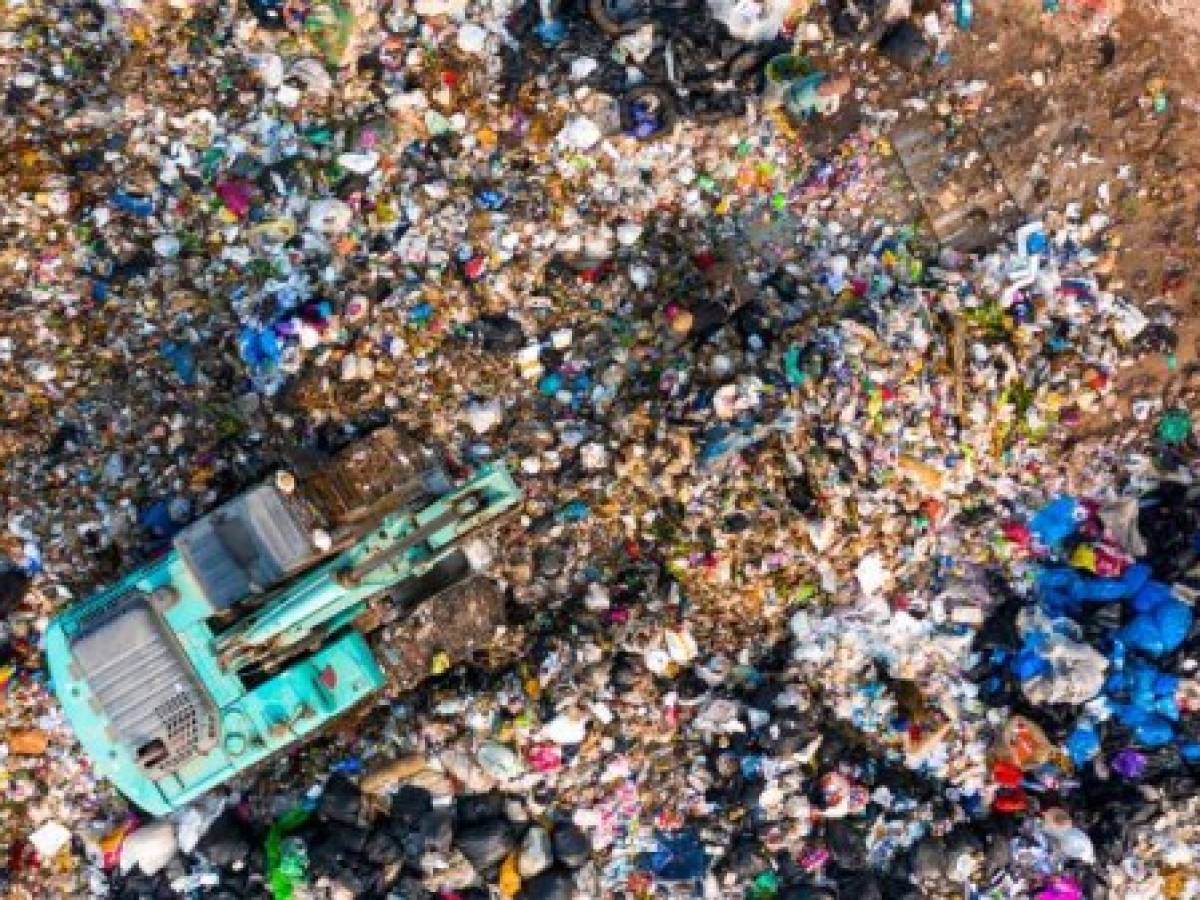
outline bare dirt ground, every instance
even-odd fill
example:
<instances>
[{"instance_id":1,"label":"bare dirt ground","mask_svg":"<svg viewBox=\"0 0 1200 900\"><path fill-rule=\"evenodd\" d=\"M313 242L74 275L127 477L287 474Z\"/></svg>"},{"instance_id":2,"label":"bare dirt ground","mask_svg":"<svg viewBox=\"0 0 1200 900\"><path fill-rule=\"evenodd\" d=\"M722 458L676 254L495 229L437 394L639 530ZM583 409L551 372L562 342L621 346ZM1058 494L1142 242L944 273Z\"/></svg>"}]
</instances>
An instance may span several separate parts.
<instances>
[{"instance_id":1,"label":"bare dirt ground","mask_svg":"<svg viewBox=\"0 0 1200 900\"><path fill-rule=\"evenodd\" d=\"M948 96L954 113L973 126L1025 218L1034 218L1079 202L1084 216L1100 211L1113 221L1108 254L1096 268L1109 289L1131 299L1153 318L1157 312L1174 314L1173 341L1155 346L1119 374L1118 387L1104 413L1085 420L1077 442L1084 447L1122 432L1133 436L1128 410L1131 399L1159 397L1175 388L1200 356L1200 284L1193 277L1200 259L1200 90L1196 51L1200 44L1200 4L1185 0L1163 0L1158 4L1132 4L1116 0L1062 0L1057 12L1044 12L1042 0L976 2L975 27L953 40L949 63L931 76ZM983 90L968 97L954 96L960 85L983 81ZM909 96L921 96L916 87L893 79L889 89L908 87Z\"/></svg>"}]
</instances>

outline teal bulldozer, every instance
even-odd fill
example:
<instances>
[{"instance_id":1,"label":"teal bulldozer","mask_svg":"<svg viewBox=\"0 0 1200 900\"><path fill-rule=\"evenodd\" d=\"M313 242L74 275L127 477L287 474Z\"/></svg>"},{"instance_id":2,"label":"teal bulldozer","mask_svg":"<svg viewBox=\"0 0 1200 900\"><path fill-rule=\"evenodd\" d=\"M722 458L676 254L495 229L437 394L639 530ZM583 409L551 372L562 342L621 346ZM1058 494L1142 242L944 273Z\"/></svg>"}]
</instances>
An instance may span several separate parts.
<instances>
[{"instance_id":1,"label":"teal bulldozer","mask_svg":"<svg viewBox=\"0 0 1200 900\"><path fill-rule=\"evenodd\" d=\"M456 608L498 588L485 574L487 534L521 502L521 493L503 464L487 465L455 483L435 455L395 429L383 427L319 465L283 470L180 530L166 554L54 618L46 635L47 662L55 694L95 769L148 814L164 815L320 730L380 692L390 681L389 660L412 661L413 654L379 639L380 622L396 621L406 610L438 604L452 616Z\"/></svg>"}]
</instances>

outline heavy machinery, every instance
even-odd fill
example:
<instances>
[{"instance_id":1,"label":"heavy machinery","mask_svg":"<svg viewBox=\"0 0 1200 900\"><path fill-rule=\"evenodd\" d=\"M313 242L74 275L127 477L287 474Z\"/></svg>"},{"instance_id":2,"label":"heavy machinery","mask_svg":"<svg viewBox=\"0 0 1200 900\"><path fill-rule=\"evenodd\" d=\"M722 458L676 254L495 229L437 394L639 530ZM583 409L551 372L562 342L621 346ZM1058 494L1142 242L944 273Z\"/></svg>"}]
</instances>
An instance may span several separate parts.
<instances>
[{"instance_id":1,"label":"heavy machinery","mask_svg":"<svg viewBox=\"0 0 1200 900\"><path fill-rule=\"evenodd\" d=\"M388 684L391 665L410 674L413 659L427 660L433 647L388 646L386 627L435 604L451 614L499 591L480 570L486 563L486 533L521 501L520 491L503 465L487 465L456 485L433 454L392 428L383 427L307 472L285 470L225 503L177 533L168 553L54 618L46 635L47 662L54 688L67 717L97 771L148 814L164 815L328 725ZM436 629L418 629L422 640L436 641Z\"/></svg>"}]
</instances>

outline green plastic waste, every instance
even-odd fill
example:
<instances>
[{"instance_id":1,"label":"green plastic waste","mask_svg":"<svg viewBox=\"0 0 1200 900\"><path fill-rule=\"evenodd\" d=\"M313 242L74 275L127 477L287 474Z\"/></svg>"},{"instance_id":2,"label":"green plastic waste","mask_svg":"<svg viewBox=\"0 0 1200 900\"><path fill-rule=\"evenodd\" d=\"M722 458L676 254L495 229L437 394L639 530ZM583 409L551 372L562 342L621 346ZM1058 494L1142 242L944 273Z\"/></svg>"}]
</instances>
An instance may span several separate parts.
<instances>
[{"instance_id":1,"label":"green plastic waste","mask_svg":"<svg viewBox=\"0 0 1200 900\"><path fill-rule=\"evenodd\" d=\"M768 870L758 874L747 891L747 900L772 900L778 895L779 887L779 880L777 874L773 871Z\"/></svg>"},{"instance_id":2,"label":"green plastic waste","mask_svg":"<svg viewBox=\"0 0 1200 900\"><path fill-rule=\"evenodd\" d=\"M1175 445L1180 444L1187 440L1191 433L1192 426L1190 415L1186 410L1174 409L1165 413L1159 423L1158 430L1159 438L1168 445Z\"/></svg>"},{"instance_id":3,"label":"green plastic waste","mask_svg":"<svg viewBox=\"0 0 1200 900\"><path fill-rule=\"evenodd\" d=\"M797 386L802 385L808 376L800 367L801 347L797 344L792 344L786 352L784 359L784 368L786 380L790 386Z\"/></svg>"},{"instance_id":4,"label":"green plastic waste","mask_svg":"<svg viewBox=\"0 0 1200 900\"><path fill-rule=\"evenodd\" d=\"M309 809L301 807L284 814L272 826L266 839L265 854L270 889L275 900L292 900L297 887L306 883L308 862L305 845L297 838L287 838L286 835L302 826L312 814Z\"/></svg>"}]
</instances>

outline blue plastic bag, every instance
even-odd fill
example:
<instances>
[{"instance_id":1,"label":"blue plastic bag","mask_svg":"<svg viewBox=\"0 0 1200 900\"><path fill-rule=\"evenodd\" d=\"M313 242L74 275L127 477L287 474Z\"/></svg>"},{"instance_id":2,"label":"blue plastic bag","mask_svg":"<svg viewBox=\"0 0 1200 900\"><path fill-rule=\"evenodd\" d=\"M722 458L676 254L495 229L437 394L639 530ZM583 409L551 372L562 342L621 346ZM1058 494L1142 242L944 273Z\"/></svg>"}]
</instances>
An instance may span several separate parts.
<instances>
[{"instance_id":1,"label":"blue plastic bag","mask_svg":"<svg viewBox=\"0 0 1200 900\"><path fill-rule=\"evenodd\" d=\"M1193 615L1190 606L1176 599L1171 599L1159 604L1149 611L1141 613L1116 633L1115 638L1129 647L1154 656L1173 651L1184 641L1190 629Z\"/></svg>"},{"instance_id":2,"label":"blue plastic bag","mask_svg":"<svg viewBox=\"0 0 1200 900\"><path fill-rule=\"evenodd\" d=\"M1036 513L1030 523L1030 530L1041 543L1052 550L1060 549L1063 541L1072 535L1077 529L1076 515L1078 508L1078 502L1072 497L1058 497Z\"/></svg>"},{"instance_id":3,"label":"blue plastic bag","mask_svg":"<svg viewBox=\"0 0 1200 900\"><path fill-rule=\"evenodd\" d=\"M239 334L239 351L242 359L252 371L272 370L277 366L282 351L273 328L263 328L243 327Z\"/></svg>"},{"instance_id":4,"label":"blue plastic bag","mask_svg":"<svg viewBox=\"0 0 1200 900\"><path fill-rule=\"evenodd\" d=\"M1151 573L1150 567L1143 564L1138 564L1128 568L1120 578L1103 578L1088 576L1075 569L1067 567L1042 568L1037 574L1035 584L1043 607L1052 617L1076 611L1083 602L1108 602L1125 599L1140 594L1147 587ZM1147 600L1156 595L1155 591L1147 594Z\"/></svg>"},{"instance_id":5,"label":"blue plastic bag","mask_svg":"<svg viewBox=\"0 0 1200 900\"><path fill-rule=\"evenodd\" d=\"M1066 749L1075 766L1081 767L1098 755L1101 746L1100 737L1093 723L1089 721L1080 721L1066 740Z\"/></svg>"},{"instance_id":6,"label":"blue plastic bag","mask_svg":"<svg viewBox=\"0 0 1200 900\"><path fill-rule=\"evenodd\" d=\"M1028 681L1038 677L1050 675L1052 671L1052 667L1050 663L1033 649L1026 646L1013 659L1011 666L1014 675L1021 681Z\"/></svg>"},{"instance_id":7,"label":"blue plastic bag","mask_svg":"<svg viewBox=\"0 0 1200 900\"><path fill-rule=\"evenodd\" d=\"M1133 597L1130 604L1135 611L1142 612L1148 611L1163 602L1172 599L1172 594L1170 588L1161 582L1153 581L1148 581Z\"/></svg>"},{"instance_id":8,"label":"blue plastic bag","mask_svg":"<svg viewBox=\"0 0 1200 900\"><path fill-rule=\"evenodd\" d=\"M154 199L149 196L133 193L122 188L117 190L111 195L110 200L113 206L122 211L140 217L147 217L153 215L155 207Z\"/></svg>"},{"instance_id":9,"label":"blue plastic bag","mask_svg":"<svg viewBox=\"0 0 1200 900\"><path fill-rule=\"evenodd\" d=\"M1105 682L1104 692L1110 696L1128 700L1130 704L1148 713L1160 714L1173 722L1179 718L1179 712L1175 699L1179 681L1178 677L1161 671L1140 660L1134 660L1127 669L1113 673Z\"/></svg>"},{"instance_id":10,"label":"blue plastic bag","mask_svg":"<svg viewBox=\"0 0 1200 900\"><path fill-rule=\"evenodd\" d=\"M196 363L192 345L187 343L169 342L163 347L163 355L173 366L180 380L186 385L191 386L195 384L196 378Z\"/></svg>"},{"instance_id":11,"label":"blue plastic bag","mask_svg":"<svg viewBox=\"0 0 1200 900\"><path fill-rule=\"evenodd\" d=\"M639 854L639 866L652 872L661 881L684 881L702 878L707 870L707 858L697 832L691 828L673 832L657 832L656 845L653 850Z\"/></svg>"},{"instance_id":12,"label":"blue plastic bag","mask_svg":"<svg viewBox=\"0 0 1200 900\"><path fill-rule=\"evenodd\" d=\"M1164 717L1130 705L1118 705L1114 707L1118 720L1130 730L1137 744L1150 748L1162 746L1173 740L1175 732L1171 722Z\"/></svg>"}]
</instances>

